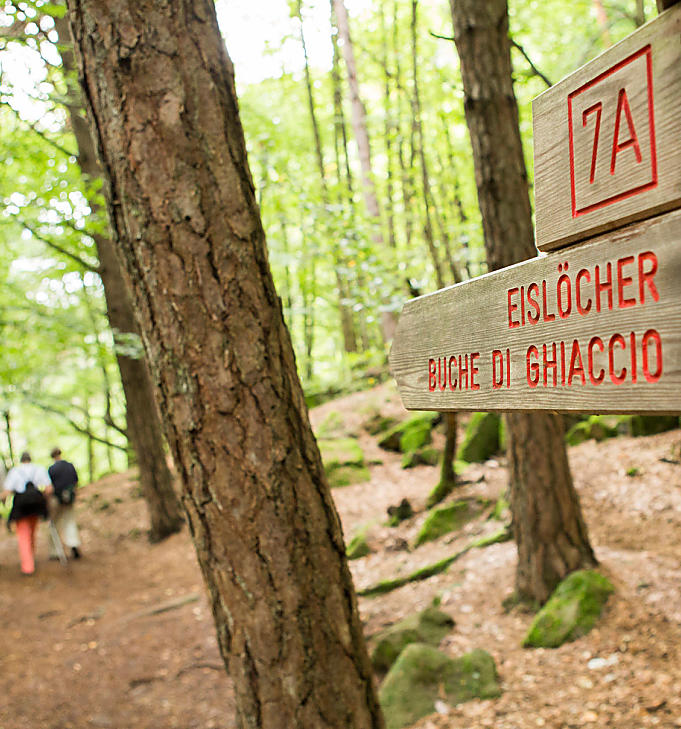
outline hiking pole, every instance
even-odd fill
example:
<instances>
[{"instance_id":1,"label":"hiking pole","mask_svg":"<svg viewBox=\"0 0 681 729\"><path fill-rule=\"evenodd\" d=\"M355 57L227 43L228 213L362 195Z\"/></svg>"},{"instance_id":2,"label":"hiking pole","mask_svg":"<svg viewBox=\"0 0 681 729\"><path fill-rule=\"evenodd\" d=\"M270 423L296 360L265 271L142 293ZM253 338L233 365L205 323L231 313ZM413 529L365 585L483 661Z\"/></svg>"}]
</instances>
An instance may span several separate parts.
<instances>
[{"instance_id":1,"label":"hiking pole","mask_svg":"<svg viewBox=\"0 0 681 729\"><path fill-rule=\"evenodd\" d=\"M49 521L49 532L59 560L62 565L67 565L68 561L57 529L54 522L51 518Z\"/></svg>"}]
</instances>

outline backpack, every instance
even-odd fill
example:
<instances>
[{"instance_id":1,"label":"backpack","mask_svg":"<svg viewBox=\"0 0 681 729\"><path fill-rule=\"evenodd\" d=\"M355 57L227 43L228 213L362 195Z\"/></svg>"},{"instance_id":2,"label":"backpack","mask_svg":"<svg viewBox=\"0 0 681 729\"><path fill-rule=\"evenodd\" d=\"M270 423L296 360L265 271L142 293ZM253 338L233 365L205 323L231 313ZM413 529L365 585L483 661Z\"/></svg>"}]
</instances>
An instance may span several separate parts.
<instances>
[{"instance_id":1,"label":"backpack","mask_svg":"<svg viewBox=\"0 0 681 729\"><path fill-rule=\"evenodd\" d=\"M8 522L15 521L30 516L39 516L45 519L48 515L47 501L44 495L35 485L32 481L27 481L24 492L19 493L15 492L13 500L12 508L8 517Z\"/></svg>"},{"instance_id":2,"label":"backpack","mask_svg":"<svg viewBox=\"0 0 681 729\"><path fill-rule=\"evenodd\" d=\"M70 505L74 503L75 499L75 489L76 487L75 484L59 489L55 489L55 495L58 501L62 505Z\"/></svg>"}]
</instances>

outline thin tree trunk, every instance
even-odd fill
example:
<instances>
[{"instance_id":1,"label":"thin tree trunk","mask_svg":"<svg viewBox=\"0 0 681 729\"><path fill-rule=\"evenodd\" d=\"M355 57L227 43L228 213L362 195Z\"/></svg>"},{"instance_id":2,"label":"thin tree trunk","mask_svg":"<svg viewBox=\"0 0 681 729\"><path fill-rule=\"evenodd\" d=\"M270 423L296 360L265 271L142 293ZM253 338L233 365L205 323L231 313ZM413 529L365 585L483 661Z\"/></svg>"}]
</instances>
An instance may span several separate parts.
<instances>
[{"instance_id":1,"label":"thin tree trunk","mask_svg":"<svg viewBox=\"0 0 681 729\"><path fill-rule=\"evenodd\" d=\"M384 7L383 3L379 3L379 8L381 27L382 61L384 76L384 135L386 162L386 198L385 203L389 244L392 248L396 248L396 237L393 196L394 192L393 171L393 143L394 127L393 116L394 112L392 103L389 67L389 47Z\"/></svg>"},{"instance_id":2,"label":"thin tree trunk","mask_svg":"<svg viewBox=\"0 0 681 729\"><path fill-rule=\"evenodd\" d=\"M309 66L309 62L303 27L302 8L302 0L297 1L297 12L300 28L300 38L304 56L304 66L308 105L315 144L316 156L322 191L322 200L325 210L329 207L329 197L321 139L314 98L312 81ZM339 247L335 236L328 230L327 235L331 242L338 295L338 308L341 324L345 352L357 352L357 346L352 315L351 311L343 301L347 298L345 290L345 284L341 276L340 269L343 263Z\"/></svg>"},{"instance_id":3,"label":"thin tree trunk","mask_svg":"<svg viewBox=\"0 0 681 729\"><path fill-rule=\"evenodd\" d=\"M356 64L353 46L349 28L349 19L343 0L334 0L334 7L340 36L343 41L342 51L346 66L350 96L353 128L358 148L362 175L364 198L369 215L374 219L380 220L380 209L376 192L371 163L370 145L366 117L366 112L360 96ZM377 242L381 242L382 238L379 231L377 235Z\"/></svg>"},{"instance_id":4,"label":"thin tree trunk","mask_svg":"<svg viewBox=\"0 0 681 729\"><path fill-rule=\"evenodd\" d=\"M466 120L470 131L488 263L491 271L534 256L535 251L527 179L518 122L518 111L512 85L510 49L506 0L490 0L482 4L475 0L450 0L464 87ZM544 603L558 583L570 572L596 563L569 468L560 416L544 413L519 413L507 415L510 470L510 496L514 534L518 548L516 590L521 599Z\"/></svg>"},{"instance_id":5,"label":"thin tree trunk","mask_svg":"<svg viewBox=\"0 0 681 729\"><path fill-rule=\"evenodd\" d=\"M96 132L110 193L112 229L131 282L149 361L160 387L157 391L173 454L183 477L183 499L199 561L211 598L219 644L235 688L238 726L242 729L342 729L382 729L384 724L377 701L338 518L309 421L290 343L267 261L266 245L248 166L231 65L217 23L213 0L178 0L170 4L141 0L69 0L68 4L91 121Z\"/></svg>"},{"instance_id":6,"label":"thin tree trunk","mask_svg":"<svg viewBox=\"0 0 681 729\"><path fill-rule=\"evenodd\" d=\"M8 450L10 465L15 465L15 459L12 442L11 431L11 415L9 409L4 411L3 415L5 422L5 427Z\"/></svg>"},{"instance_id":7,"label":"thin tree trunk","mask_svg":"<svg viewBox=\"0 0 681 729\"><path fill-rule=\"evenodd\" d=\"M141 489L146 502L150 521L150 540L156 542L180 530L183 522L179 502L173 487L173 478L167 463L162 429L148 368L141 352L134 357L122 353L130 347L126 340L131 335L137 339L139 332L122 267L116 256L114 244L106 235L93 235L100 260L99 274L103 285L109 322L117 342L116 356L126 401L127 433L135 453L139 472ZM92 179L98 179L101 174L90 130L80 112L82 107L80 103L66 105L78 148L78 160L82 173ZM66 40L71 38L66 18L55 18L56 28L62 43L60 50L65 74L75 73L75 61ZM90 202L92 209L97 210L96 203Z\"/></svg>"}]
</instances>

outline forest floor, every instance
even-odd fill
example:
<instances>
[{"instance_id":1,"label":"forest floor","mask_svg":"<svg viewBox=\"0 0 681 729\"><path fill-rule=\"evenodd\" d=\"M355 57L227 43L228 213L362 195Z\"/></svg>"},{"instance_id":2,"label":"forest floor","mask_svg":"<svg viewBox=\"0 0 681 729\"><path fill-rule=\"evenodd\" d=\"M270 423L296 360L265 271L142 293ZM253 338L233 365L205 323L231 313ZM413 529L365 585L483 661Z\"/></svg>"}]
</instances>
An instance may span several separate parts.
<instances>
[{"instance_id":1,"label":"forest floor","mask_svg":"<svg viewBox=\"0 0 681 729\"><path fill-rule=\"evenodd\" d=\"M519 647L533 616L520 610L504 611L502 601L512 592L516 555L513 541L471 550L442 574L359 602L367 636L428 604L436 597L457 623L440 648L454 656L476 647L487 649L496 660L503 692L499 699L467 702L418 721L417 729L530 729L681 727L681 466L678 462L679 430L645 438L620 437L600 443L589 441L570 449L570 462L594 549L604 572L617 587L597 625L587 636L554 650ZM145 509L133 472L109 476L81 490L78 506L84 558L65 566L47 560L47 527L40 527L37 574L30 578L20 577L15 538L3 530L0 538L0 615L2 619L0 729L144 729L235 728L233 691L218 652L212 618L187 530L159 544L149 545L145 536ZM387 385L319 406L310 415L317 426L335 412L341 415L344 430L358 435L370 466L371 482L333 490L347 540L360 529L367 529L373 553L350 563L357 589L405 574L457 552L475 538L500 529L484 512L460 531L414 549L407 548L424 519L424 501L438 478L438 468L422 466L407 471L400 468L400 455L381 451L360 425L372 408L388 415L402 410L393 387ZM497 498L504 492L507 477L503 458L467 467L455 497ZM387 507L408 498L417 512L395 529L385 526Z\"/></svg>"}]
</instances>

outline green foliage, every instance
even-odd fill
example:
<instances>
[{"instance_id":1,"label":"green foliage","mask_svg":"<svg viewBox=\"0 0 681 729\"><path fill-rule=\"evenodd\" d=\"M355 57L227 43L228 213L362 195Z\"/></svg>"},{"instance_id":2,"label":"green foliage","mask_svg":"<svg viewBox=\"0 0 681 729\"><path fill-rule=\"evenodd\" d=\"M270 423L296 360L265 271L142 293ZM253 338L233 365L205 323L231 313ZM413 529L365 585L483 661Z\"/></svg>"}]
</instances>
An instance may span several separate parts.
<instances>
[{"instance_id":1,"label":"green foliage","mask_svg":"<svg viewBox=\"0 0 681 729\"><path fill-rule=\"evenodd\" d=\"M597 621L608 598L614 591L614 587L608 579L594 571L584 570L572 573L560 583L548 601L536 616L523 642L523 647L557 647L568 641L572 641L588 633Z\"/></svg>"},{"instance_id":2,"label":"green foliage","mask_svg":"<svg viewBox=\"0 0 681 729\"><path fill-rule=\"evenodd\" d=\"M385 715L387 729L399 729L409 726L422 717L435 711L435 700L444 700L452 706L475 698L486 699L497 698L501 694L496 667L493 658L485 651L477 649L456 659L451 658L425 643L412 643L403 650L385 678L379 693L379 699Z\"/></svg>"}]
</instances>

